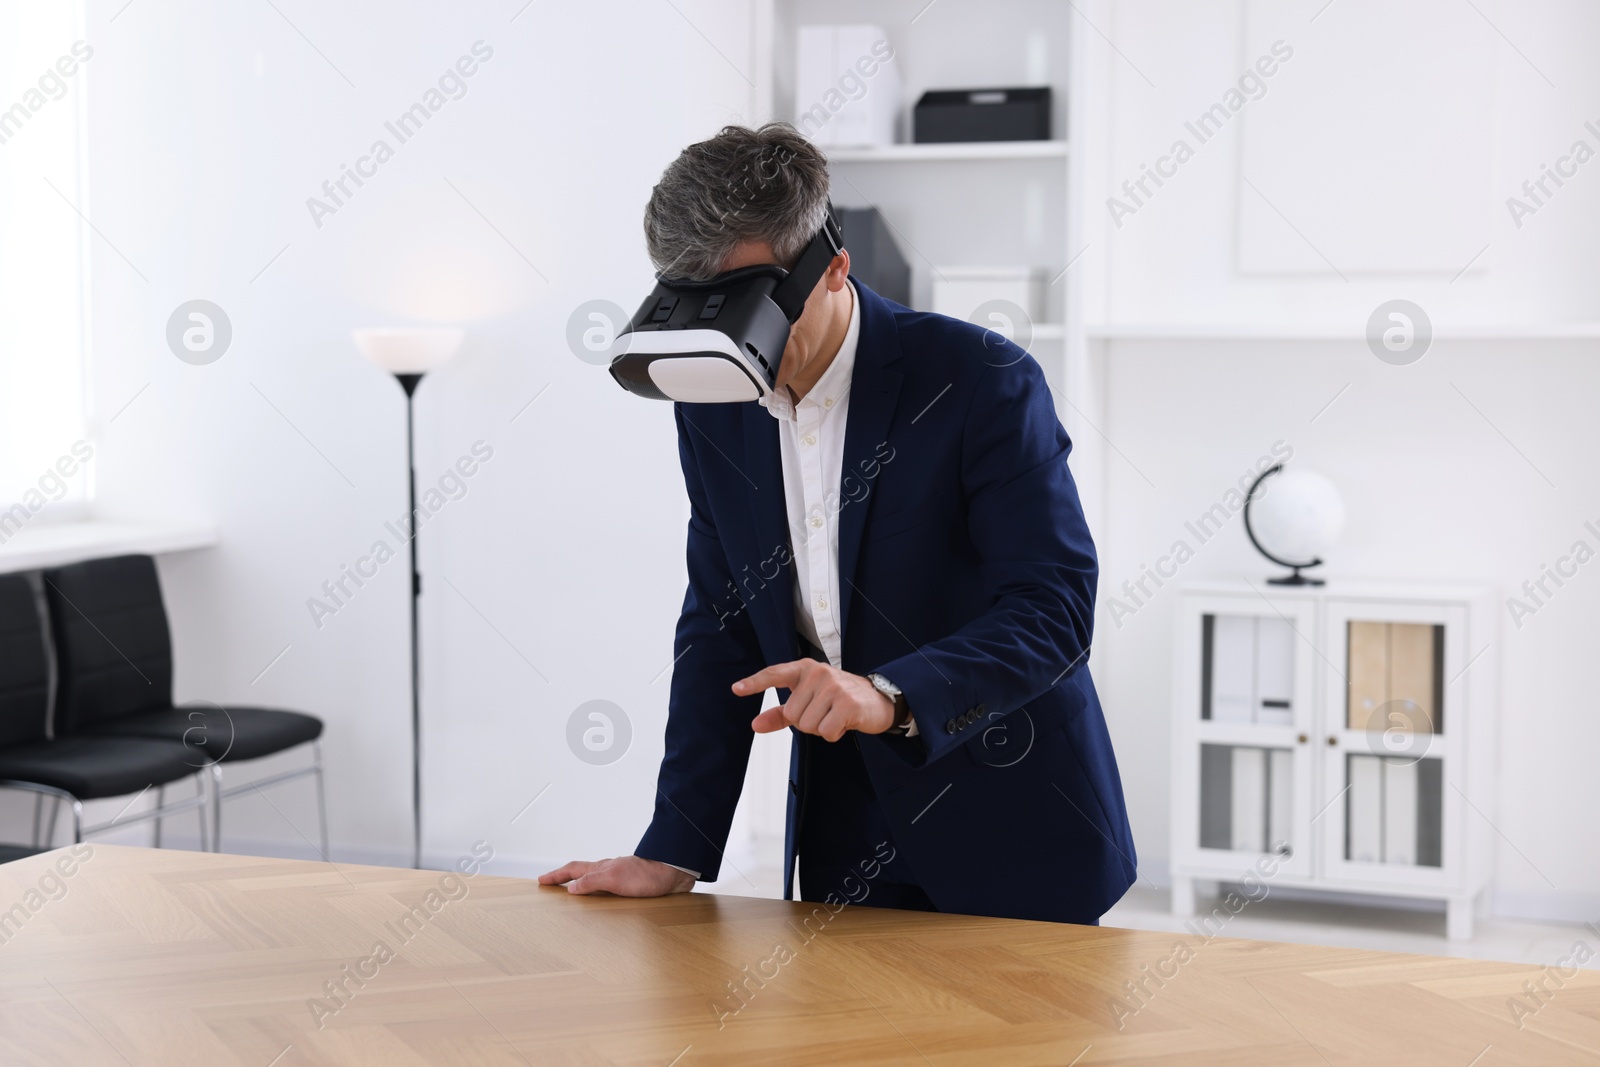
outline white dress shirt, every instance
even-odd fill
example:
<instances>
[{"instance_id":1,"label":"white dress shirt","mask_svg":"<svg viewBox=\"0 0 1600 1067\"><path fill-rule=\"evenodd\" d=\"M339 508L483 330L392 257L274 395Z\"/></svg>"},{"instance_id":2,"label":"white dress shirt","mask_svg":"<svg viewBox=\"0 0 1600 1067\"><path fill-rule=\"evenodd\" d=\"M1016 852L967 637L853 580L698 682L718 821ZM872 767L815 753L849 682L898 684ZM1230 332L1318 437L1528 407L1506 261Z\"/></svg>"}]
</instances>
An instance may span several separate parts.
<instances>
[{"instance_id":1,"label":"white dress shirt","mask_svg":"<svg viewBox=\"0 0 1600 1067\"><path fill-rule=\"evenodd\" d=\"M839 551L839 515L844 502L841 486L850 395L860 331L860 303L853 284L847 283L852 302L849 324L838 353L818 381L797 404L787 387L758 401L780 422L779 433L787 515L795 564L795 620L799 635L824 652L831 666L841 668L841 639ZM916 736L914 720L907 736Z\"/></svg>"},{"instance_id":2,"label":"white dress shirt","mask_svg":"<svg viewBox=\"0 0 1600 1067\"><path fill-rule=\"evenodd\" d=\"M822 376L797 404L787 386L758 401L778 422L787 516L795 565L795 622L800 635L824 652L833 668L841 667L841 620L839 616L838 520L842 498L840 491L850 392L860 328L859 298L849 284L852 306L849 324L840 349Z\"/></svg>"}]
</instances>

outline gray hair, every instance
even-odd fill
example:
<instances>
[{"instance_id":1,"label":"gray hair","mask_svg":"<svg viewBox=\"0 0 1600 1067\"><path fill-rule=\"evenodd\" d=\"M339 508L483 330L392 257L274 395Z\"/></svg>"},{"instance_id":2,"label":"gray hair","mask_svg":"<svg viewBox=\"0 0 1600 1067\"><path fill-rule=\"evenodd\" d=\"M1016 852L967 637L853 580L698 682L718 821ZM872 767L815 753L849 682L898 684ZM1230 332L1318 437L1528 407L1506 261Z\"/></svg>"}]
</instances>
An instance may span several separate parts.
<instances>
[{"instance_id":1,"label":"gray hair","mask_svg":"<svg viewBox=\"0 0 1600 1067\"><path fill-rule=\"evenodd\" d=\"M645 207L644 228L648 253L659 274L703 281L722 272L722 264L737 245L747 241L767 241L780 264L790 268L823 223L828 209L829 180L825 156L790 124L773 122L754 129L730 125L708 140L689 146L667 167Z\"/></svg>"}]
</instances>

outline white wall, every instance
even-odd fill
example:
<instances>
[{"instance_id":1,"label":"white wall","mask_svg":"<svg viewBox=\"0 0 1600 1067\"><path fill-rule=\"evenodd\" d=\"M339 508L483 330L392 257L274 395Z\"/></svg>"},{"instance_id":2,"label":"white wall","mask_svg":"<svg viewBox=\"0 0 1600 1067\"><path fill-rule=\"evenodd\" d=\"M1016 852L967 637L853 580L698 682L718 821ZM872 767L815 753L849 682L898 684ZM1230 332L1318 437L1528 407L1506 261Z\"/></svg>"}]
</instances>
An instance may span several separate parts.
<instances>
[{"instance_id":1,"label":"white wall","mask_svg":"<svg viewBox=\"0 0 1600 1067\"><path fill-rule=\"evenodd\" d=\"M462 9L368 3L345 8L294 2L272 5L142 4L93 8L91 219L149 282L100 241L94 258L94 395L102 514L206 516L221 527L221 547L162 561L175 634L179 697L296 707L324 716L334 854L351 859L409 861L410 820L406 562L395 559L318 629L305 602L371 545L406 508L403 393L355 352L352 327L444 323L470 327L465 351L424 383L417 398L418 477L424 489L481 439L494 456L422 531L426 853L447 863L481 837L515 870L549 859L630 851L651 813L676 609L682 597L684 501L669 407L632 399L566 347L568 314L593 297L633 307L652 284L639 224L643 204L659 172L683 146L751 113L751 18L740 0L560 5L508 2ZM336 213L314 225L305 200L385 133L384 128L479 39L494 49L458 100L450 101ZM239 799L228 809L229 846L307 855L315 824L307 782L260 797ZM233 347L208 367L180 363L162 340L171 309L196 296L218 302L233 320ZM564 740L568 714L591 698L615 701L632 720L632 750L607 768L581 764Z\"/></svg>"},{"instance_id":2,"label":"white wall","mask_svg":"<svg viewBox=\"0 0 1600 1067\"><path fill-rule=\"evenodd\" d=\"M1600 139L1585 131L1600 80L1588 50L1600 30L1600 14L1589 4L1549 3L1395 4L1349 0L1264 4L1126 1L1088 8L1126 61L1096 37L1087 44L1103 77L1082 88L1104 100L1103 151L1085 151L1086 222L1104 292L1091 285L1090 321L1131 326L1125 335L1091 345L1108 439L1106 507L1098 519L1103 599L1158 556L1278 438L1294 445L1297 463L1326 472L1344 492L1350 523L1327 568L1331 576L1490 582L1507 597L1584 535L1583 522L1600 519L1600 479L1589 456L1594 397L1600 394L1600 345L1591 340L1531 340L1517 335L1599 318L1600 166L1589 164L1519 230L1503 202L1580 137L1600 149ZM1501 613L1502 716L1495 895L1501 913L1590 918L1600 909L1600 873L1592 814L1600 800L1592 765L1600 734L1588 664L1600 599L1600 571L1585 570L1519 630ZM1096 660L1146 871L1159 877L1168 857L1169 727L1176 597L1170 587L1119 629L1102 610ZM1433 52L1453 42L1488 57L1489 115L1468 94L1432 115L1438 129L1487 129L1483 170L1446 175L1444 187L1416 187L1433 128L1366 147L1371 183L1348 180L1349 131L1334 120L1354 107L1356 123L1386 124L1378 99L1400 113L1429 92L1425 76L1452 63ZM1103 202L1183 133L1182 124L1214 102L1274 38L1296 49L1257 100L1118 229ZM1461 185L1477 191L1490 246L1468 271L1400 269L1459 235L1438 225L1408 234L1409 246L1383 247L1372 218L1423 216ZM1421 303L1442 336L1421 362L1405 368L1380 364L1360 338L1370 311L1395 296ZM1272 239L1261 218L1240 220L1261 207L1250 178L1305 237L1281 225L1282 258L1312 263L1311 272L1248 273L1240 267L1241 242ZM1182 571L1185 579L1267 573L1237 523ZM1411 66L1373 63L1403 20ZM1340 277L1307 252L1306 243L1368 265ZM1208 327L1213 339L1127 337L1192 324ZM1244 146L1248 122L1270 117L1271 143ZM1507 327L1501 340L1461 339L1487 323ZM1279 336L1251 341L1230 336L1266 324Z\"/></svg>"},{"instance_id":3,"label":"white wall","mask_svg":"<svg viewBox=\"0 0 1600 1067\"><path fill-rule=\"evenodd\" d=\"M667 409L631 400L564 346L567 314L592 296L631 305L649 285L637 215L655 175L683 144L764 109L754 53L774 30L767 10L728 0L650 4L521 7L515 0L480 15L279 5L356 87L352 87L269 7L93 9L92 219L150 281L96 242L94 371L101 510L118 515L203 514L221 525L222 547L164 563L179 650L179 696L304 706L329 720L330 802L337 855L396 862L409 850L405 580L397 560L319 631L304 603L404 510L403 407L397 387L359 360L346 336L351 327L438 321L472 326L468 349L419 394L419 474L426 483L481 438L496 456L423 532L428 853L443 861L482 836L515 868L630 849L648 816L665 706L671 625L681 590L682 499ZM1585 431L1599 376L1594 342L1443 340L1415 367L1381 366L1358 339L1372 307L1397 295L1423 303L1439 329L1595 320L1598 168L1589 166L1519 230L1502 202L1581 135L1599 75L1584 53L1600 18L1584 3L1409 4L1401 15L1490 62L1491 116L1464 102L1440 122L1488 132L1488 146L1460 155L1482 197L1490 248L1464 272L1382 270L1371 221L1427 199L1413 181L1427 137L1371 147L1368 186L1348 180L1349 139L1387 92L1398 113L1425 96L1413 71L1361 61L1360 43L1395 33L1374 0L1258 4L1235 0L1082 0L1074 26L1074 218L1089 249L1073 269L1084 321L1150 327L1271 325L1327 338L1095 340L1068 382L1111 446L1071 412L1109 592L1133 575L1279 437L1341 485L1352 517L1329 571L1336 575L1489 581L1509 594L1600 517ZM1597 718L1582 667L1600 587L1587 571L1523 629L1503 631L1501 784L1497 897L1504 912L1592 917L1600 907L1600 863L1592 849ZM1118 630L1104 614L1095 657L1146 871L1159 877L1166 858L1172 596L1164 595ZM340 213L314 228L303 202L480 37L496 56ZM1103 205L1279 37L1296 49L1256 101L1119 230ZM161 340L170 309L194 296L217 300L234 319L234 349L208 368L178 363ZM567 715L595 697L617 701L633 719L634 747L611 767L581 765L564 742ZM236 847L310 851L259 797L229 810ZM1184 570L1192 578L1262 571L1235 527ZM273 800L309 835L309 789L286 787ZM1303 244L1359 252L1342 280ZM1241 172L1293 221L1276 232ZM1410 264L1444 256L1427 246L1392 261ZM1421 71L1438 42L1411 41Z\"/></svg>"}]
</instances>

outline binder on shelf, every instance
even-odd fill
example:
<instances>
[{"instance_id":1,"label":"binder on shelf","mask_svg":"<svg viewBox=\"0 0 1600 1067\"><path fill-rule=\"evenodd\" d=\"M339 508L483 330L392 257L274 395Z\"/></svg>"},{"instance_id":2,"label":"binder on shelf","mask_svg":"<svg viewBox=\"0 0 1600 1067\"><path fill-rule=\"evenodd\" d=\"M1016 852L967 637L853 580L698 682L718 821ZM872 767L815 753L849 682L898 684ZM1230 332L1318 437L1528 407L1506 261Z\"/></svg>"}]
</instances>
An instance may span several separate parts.
<instances>
[{"instance_id":1,"label":"binder on shelf","mask_svg":"<svg viewBox=\"0 0 1600 1067\"><path fill-rule=\"evenodd\" d=\"M1383 817L1381 761L1378 756L1350 754L1347 758L1348 790L1346 794L1346 859L1353 862L1378 863L1382 858Z\"/></svg>"},{"instance_id":2,"label":"binder on shelf","mask_svg":"<svg viewBox=\"0 0 1600 1067\"><path fill-rule=\"evenodd\" d=\"M1256 622L1256 665L1255 722L1262 724L1287 726L1293 723L1292 703L1295 631L1290 620L1276 617L1257 617Z\"/></svg>"},{"instance_id":3,"label":"binder on shelf","mask_svg":"<svg viewBox=\"0 0 1600 1067\"><path fill-rule=\"evenodd\" d=\"M1383 784L1382 797L1384 828L1383 839L1383 862L1390 864L1415 865L1417 860L1418 814L1418 786L1417 763L1401 759L1384 759L1383 764Z\"/></svg>"},{"instance_id":4,"label":"binder on shelf","mask_svg":"<svg viewBox=\"0 0 1600 1067\"><path fill-rule=\"evenodd\" d=\"M1352 730L1367 730L1383 724L1372 724L1372 718L1387 699L1388 679L1388 625L1382 622L1350 621L1347 630L1348 728Z\"/></svg>"},{"instance_id":5,"label":"binder on shelf","mask_svg":"<svg viewBox=\"0 0 1600 1067\"><path fill-rule=\"evenodd\" d=\"M1268 779L1267 798L1267 838L1265 843L1268 851L1276 852L1282 845L1293 844L1291 825L1293 798L1292 784L1293 752L1286 749L1272 749L1267 752L1268 761L1267 772Z\"/></svg>"},{"instance_id":6,"label":"binder on shelf","mask_svg":"<svg viewBox=\"0 0 1600 1067\"><path fill-rule=\"evenodd\" d=\"M815 144L826 147L886 146L894 143L901 98L900 73L884 28L871 24L805 25L797 28L794 126Z\"/></svg>"},{"instance_id":7,"label":"binder on shelf","mask_svg":"<svg viewBox=\"0 0 1600 1067\"><path fill-rule=\"evenodd\" d=\"M1266 786L1266 749L1240 746L1232 749L1231 839L1233 850L1261 852L1266 848L1265 839L1267 797Z\"/></svg>"},{"instance_id":8,"label":"binder on shelf","mask_svg":"<svg viewBox=\"0 0 1600 1067\"><path fill-rule=\"evenodd\" d=\"M1442 629L1430 624L1390 623L1389 628L1389 702L1406 701L1413 706L1403 709L1403 718L1384 726L1401 725L1422 733L1437 732L1437 666L1435 631Z\"/></svg>"},{"instance_id":9,"label":"binder on shelf","mask_svg":"<svg viewBox=\"0 0 1600 1067\"><path fill-rule=\"evenodd\" d=\"M1215 615L1212 628L1210 718L1218 721L1253 722L1255 658L1255 618L1247 616Z\"/></svg>"}]
</instances>

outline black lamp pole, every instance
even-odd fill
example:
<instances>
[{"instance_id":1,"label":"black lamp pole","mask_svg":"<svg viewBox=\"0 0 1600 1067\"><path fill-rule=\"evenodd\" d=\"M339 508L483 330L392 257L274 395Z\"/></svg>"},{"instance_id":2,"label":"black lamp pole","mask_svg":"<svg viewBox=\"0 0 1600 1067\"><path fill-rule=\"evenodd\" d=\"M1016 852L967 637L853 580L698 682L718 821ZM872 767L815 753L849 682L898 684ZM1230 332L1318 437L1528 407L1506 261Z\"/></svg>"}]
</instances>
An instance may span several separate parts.
<instances>
[{"instance_id":1,"label":"black lamp pole","mask_svg":"<svg viewBox=\"0 0 1600 1067\"><path fill-rule=\"evenodd\" d=\"M413 817L414 829L414 869L421 869L422 838L421 817L419 645L419 603L421 583L417 560L417 524L413 402L414 393L423 376L419 373L395 373L396 378L405 392L407 400L408 486L409 507L407 528L411 575L411 606L410 615L412 712L411 716Z\"/></svg>"}]
</instances>

